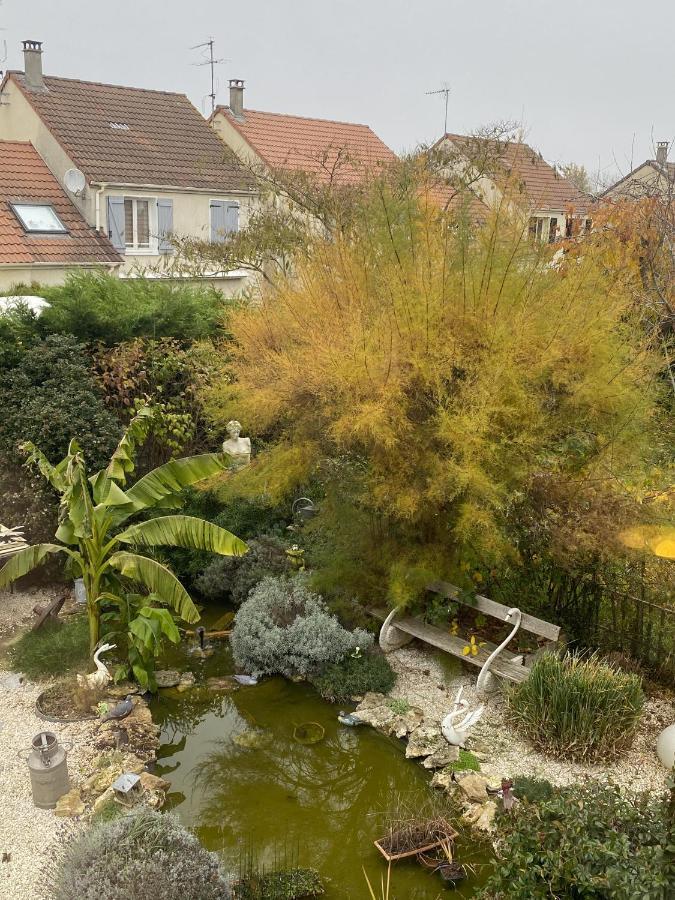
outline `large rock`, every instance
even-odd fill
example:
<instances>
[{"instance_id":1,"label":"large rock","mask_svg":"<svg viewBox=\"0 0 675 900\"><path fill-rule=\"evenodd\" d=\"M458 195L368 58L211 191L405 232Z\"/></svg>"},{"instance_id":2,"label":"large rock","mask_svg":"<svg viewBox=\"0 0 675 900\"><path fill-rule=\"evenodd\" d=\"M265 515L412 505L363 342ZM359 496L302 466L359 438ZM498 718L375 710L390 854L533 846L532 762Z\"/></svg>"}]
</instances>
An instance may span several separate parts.
<instances>
[{"instance_id":1,"label":"large rock","mask_svg":"<svg viewBox=\"0 0 675 900\"><path fill-rule=\"evenodd\" d=\"M222 691L231 692L239 689L239 685L232 676L215 676L207 679L206 685L209 690L214 691Z\"/></svg>"},{"instance_id":2,"label":"large rock","mask_svg":"<svg viewBox=\"0 0 675 900\"><path fill-rule=\"evenodd\" d=\"M410 734L406 751L406 757L411 758L428 757L444 751L448 748L448 744L440 732L439 727L434 724L423 723Z\"/></svg>"},{"instance_id":3,"label":"large rock","mask_svg":"<svg viewBox=\"0 0 675 900\"><path fill-rule=\"evenodd\" d=\"M473 772L461 778L458 782L459 788L466 799L473 803L485 803L489 798L487 791L488 779L476 773Z\"/></svg>"},{"instance_id":4,"label":"large rock","mask_svg":"<svg viewBox=\"0 0 675 900\"><path fill-rule=\"evenodd\" d=\"M54 815L60 817L77 817L83 814L85 810L85 806L82 800L79 789L74 788L60 797L57 801L54 811Z\"/></svg>"},{"instance_id":5,"label":"large rock","mask_svg":"<svg viewBox=\"0 0 675 900\"><path fill-rule=\"evenodd\" d=\"M448 791L455 787L455 781L453 777L454 774L452 770L448 769L445 770L434 772L430 785L433 788Z\"/></svg>"},{"instance_id":6,"label":"large rock","mask_svg":"<svg viewBox=\"0 0 675 900\"><path fill-rule=\"evenodd\" d=\"M181 675L179 671L175 670L160 670L155 673L155 677L158 688L171 688L177 686L181 680Z\"/></svg>"},{"instance_id":7,"label":"large rock","mask_svg":"<svg viewBox=\"0 0 675 900\"><path fill-rule=\"evenodd\" d=\"M178 691L181 692L187 691L195 685L196 679L192 672L186 672L181 675L177 688Z\"/></svg>"},{"instance_id":8,"label":"large rock","mask_svg":"<svg viewBox=\"0 0 675 900\"><path fill-rule=\"evenodd\" d=\"M442 768L459 759L459 747L448 744L423 760L422 765L428 769L433 769Z\"/></svg>"},{"instance_id":9,"label":"large rock","mask_svg":"<svg viewBox=\"0 0 675 900\"><path fill-rule=\"evenodd\" d=\"M169 781L146 771L140 772L140 782L144 790L151 791L165 791L169 789L171 785Z\"/></svg>"},{"instance_id":10,"label":"large rock","mask_svg":"<svg viewBox=\"0 0 675 900\"><path fill-rule=\"evenodd\" d=\"M496 803L491 799L482 804L478 803L473 805L463 814L463 819L477 829L487 832L494 830L494 820L497 809Z\"/></svg>"},{"instance_id":11,"label":"large rock","mask_svg":"<svg viewBox=\"0 0 675 900\"><path fill-rule=\"evenodd\" d=\"M411 707L403 713L397 713L392 707L392 700L382 693L369 692L364 697L354 713L364 723L386 733L400 738L404 737L420 725L423 719L423 711L417 707Z\"/></svg>"}]
</instances>

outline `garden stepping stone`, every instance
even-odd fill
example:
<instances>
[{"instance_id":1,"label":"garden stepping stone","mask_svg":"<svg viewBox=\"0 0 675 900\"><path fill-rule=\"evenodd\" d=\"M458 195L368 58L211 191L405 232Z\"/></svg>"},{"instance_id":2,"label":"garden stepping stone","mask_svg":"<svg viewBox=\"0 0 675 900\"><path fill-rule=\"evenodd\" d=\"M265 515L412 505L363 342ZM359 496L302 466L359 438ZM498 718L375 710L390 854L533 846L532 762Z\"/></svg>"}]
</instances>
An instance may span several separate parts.
<instances>
[{"instance_id":1,"label":"garden stepping stone","mask_svg":"<svg viewBox=\"0 0 675 900\"><path fill-rule=\"evenodd\" d=\"M158 688L171 688L179 685L181 678L180 672L176 670L161 670L155 672L155 677Z\"/></svg>"}]
</instances>

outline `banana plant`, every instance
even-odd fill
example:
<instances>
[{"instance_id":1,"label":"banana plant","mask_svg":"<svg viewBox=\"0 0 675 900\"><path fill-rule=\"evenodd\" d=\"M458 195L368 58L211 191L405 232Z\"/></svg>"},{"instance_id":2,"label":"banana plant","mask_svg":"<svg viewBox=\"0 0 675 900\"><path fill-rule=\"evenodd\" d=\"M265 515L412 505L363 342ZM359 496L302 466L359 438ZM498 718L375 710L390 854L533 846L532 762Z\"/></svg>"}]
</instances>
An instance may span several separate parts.
<instances>
[{"instance_id":1,"label":"banana plant","mask_svg":"<svg viewBox=\"0 0 675 900\"><path fill-rule=\"evenodd\" d=\"M106 468L88 477L82 451L76 441L71 441L65 459L53 466L38 448L30 442L22 445L28 464L34 464L60 496L59 522L55 537L58 542L33 545L15 554L0 571L0 590L54 555L64 555L70 560L72 572L83 579L86 591L91 652L99 642L101 607L110 596L121 598L129 581L157 596L188 623L197 623L200 614L184 587L166 566L142 553L143 549L164 546L210 551L223 555L243 555L247 550L246 544L228 531L198 518L170 513L130 525L129 519L145 510L174 510L181 505L180 493L183 489L218 473L228 466L228 458L220 454L207 454L172 460L148 473L127 488L127 481L134 471L136 450L147 438L154 416L152 406L142 408L130 423Z\"/></svg>"}]
</instances>

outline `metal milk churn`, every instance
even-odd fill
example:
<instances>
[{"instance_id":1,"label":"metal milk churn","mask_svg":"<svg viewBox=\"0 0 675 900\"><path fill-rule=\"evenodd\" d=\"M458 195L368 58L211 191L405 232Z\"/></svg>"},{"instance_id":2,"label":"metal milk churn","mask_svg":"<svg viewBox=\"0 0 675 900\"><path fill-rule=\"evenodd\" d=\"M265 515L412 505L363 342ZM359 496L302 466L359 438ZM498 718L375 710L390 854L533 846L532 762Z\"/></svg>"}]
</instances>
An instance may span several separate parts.
<instances>
[{"instance_id":1,"label":"metal milk churn","mask_svg":"<svg viewBox=\"0 0 675 900\"><path fill-rule=\"evenodd\" d=\"M70 786L67 765L67 752L73 746L59 743L56 735L52 732L44 731L33 737L31 749L19 751L19 757L27 762L30 774L34 805L39 808L46 809L51 809L55 808L57 800L70 790Z\"/></svg>"}]
</instances>

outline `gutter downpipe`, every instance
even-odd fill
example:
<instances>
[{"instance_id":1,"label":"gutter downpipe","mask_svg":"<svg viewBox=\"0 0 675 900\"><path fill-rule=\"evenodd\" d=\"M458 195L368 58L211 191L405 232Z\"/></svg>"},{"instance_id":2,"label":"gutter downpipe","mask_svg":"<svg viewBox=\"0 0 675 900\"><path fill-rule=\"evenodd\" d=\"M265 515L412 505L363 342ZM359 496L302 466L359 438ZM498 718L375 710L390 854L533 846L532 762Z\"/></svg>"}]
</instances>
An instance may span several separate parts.
<instances>
[{"instance_id":1,"label":"gutter downpipe","mask_svg":"<svg viewBox=\"0 0 675 900\"><path fill-rule=\"evenodd\" d=\"M95 224L96 230L100 232L101 228L100 221L100 200L102 192L106 189L108 183L99 183L99 188L96 192L95 197Z\"/></svg>"}]
</instances>

